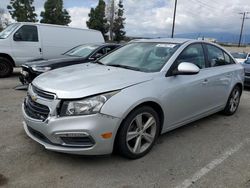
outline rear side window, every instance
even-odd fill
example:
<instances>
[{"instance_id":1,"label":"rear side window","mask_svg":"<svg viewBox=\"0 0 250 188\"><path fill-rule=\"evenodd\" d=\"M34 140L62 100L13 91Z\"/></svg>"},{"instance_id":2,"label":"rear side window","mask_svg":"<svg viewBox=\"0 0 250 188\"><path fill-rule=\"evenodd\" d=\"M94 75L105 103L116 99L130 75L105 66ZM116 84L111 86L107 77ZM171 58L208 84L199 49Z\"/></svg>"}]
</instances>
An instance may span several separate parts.
<instances>
[{"instance_id":1,"label":"rear side window","mask_svg":"<svg viewBox=\"0 0 250 188\"><path fill-rule=\"evenodd\" d=\"M226 53L224 51L225 63L226 64L234 64L234 62L230 56Z\"/></svg>"},{"instance_id":2,"label":"rear side window","mask_svg":"<svg viewBox=\"0 0 250 188\"><path fill-rule=\"evenodd\" d=\"M231 59L229 55L224 52L224 51L217 47L212 45L205 45L207 46L208 60L209 63L211 67L221 66L225 65L232 64L233 61Z\"/></svg>"},{"instance_id":3,"label":"rear side window","mask_svg":"<svg viewBox=\"0 0 250 188\"><path fill-rule=\"evenodd\" d=\"M106 48L103 48L97 51L96 53L99 54L105 55L107 52L108 47L104 47Z\"/></svg>"},{"instance_id":4,"label":"rear side window","mask_svg":"<svg viewBox=\"0 0 250 188\"><path fill-rule=\"evenodd\" d=\"M21 37L20 41L31 42L38 42L38 34L37 27L35 26L29 25L25 25L21 27L16 33L18 33L20 36Z\"/></svg>"},{"instance_id":5,"label":"rear side window","mask_svg":"<svg viewBox=\"0 0 250 188\"><path fill-rule=\"evenodd\" d=\"M101 50L103 50L103 54L106 54L112 51L114 49L111 47L106 47Z\"/></svg>"},{"instance_id":6,"label":"rear side window","mask_svg":"<svg viewBox=\"0 0 250 188\"><path fill-rule=\"evenodd\" d=\"M184 50L177 59L177 66L181 63L183 62L187 62L192 63L196 65L201 69L206 67L205 58L203 48L201 44L193 44L184 49Z\"/></svg>"}]
</instances>

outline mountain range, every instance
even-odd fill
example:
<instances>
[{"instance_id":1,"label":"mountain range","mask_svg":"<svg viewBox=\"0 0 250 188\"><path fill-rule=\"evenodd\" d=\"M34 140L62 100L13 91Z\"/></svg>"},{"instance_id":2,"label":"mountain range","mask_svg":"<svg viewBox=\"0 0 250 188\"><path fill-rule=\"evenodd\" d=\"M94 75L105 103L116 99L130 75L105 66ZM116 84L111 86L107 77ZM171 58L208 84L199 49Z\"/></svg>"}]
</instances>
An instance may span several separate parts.
<instances>
[{"instance_id":1,"label":"mountain range","mask_svg":"<svg viewBox=\"0 0 250 188\"><path fill-rule=\"evenodd\" d=\"M234 43L238 43L239 39L239 34L222 32L220 33L216 33L208 32L206 33L191 33L175 34L174 38L188 38L192 39L203 38L213 38L217 40L219 42ZM241 39L242 44L250 44L250 34L243 34L242 37L242 41ZM160 35L147 35L142 37L155 38L160 38L164 37L164 38L169 37L171 36L164 34Z\"/></svg>"}]
</instances>

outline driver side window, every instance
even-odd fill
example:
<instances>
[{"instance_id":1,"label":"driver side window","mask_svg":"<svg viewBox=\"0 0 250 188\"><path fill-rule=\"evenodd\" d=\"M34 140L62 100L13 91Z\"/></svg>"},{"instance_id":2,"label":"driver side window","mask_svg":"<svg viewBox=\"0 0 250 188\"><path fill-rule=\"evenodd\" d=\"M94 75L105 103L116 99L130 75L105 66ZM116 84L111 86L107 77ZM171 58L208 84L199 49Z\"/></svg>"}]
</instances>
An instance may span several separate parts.
<instances>
[{"instance_id":1,"label":"driver side window","mask_svg":"<svg viewBox=\"0 0 250 188\"><path fill-rule=\"evenodd\" d=\"M38 42L38 33L37 26L29 25L25 25L21 27L16 33L18 33L20 37L19 41L28 42Z\"/></svg>"},{"instance_id":2,"label":"driver side window","mask_svg":"<svg viewBox=\"0 0 250 188\"><path fill-rule=\"evenodd\" d=\"M201 69L205 68L206 66L204 52L203 48L201 44L193 44L184 49L184 50L179 56L176 61L177 61L177 67L180 63L185 62L187 62L192 63L196 65Z\"/></svg>"}]
</instances>

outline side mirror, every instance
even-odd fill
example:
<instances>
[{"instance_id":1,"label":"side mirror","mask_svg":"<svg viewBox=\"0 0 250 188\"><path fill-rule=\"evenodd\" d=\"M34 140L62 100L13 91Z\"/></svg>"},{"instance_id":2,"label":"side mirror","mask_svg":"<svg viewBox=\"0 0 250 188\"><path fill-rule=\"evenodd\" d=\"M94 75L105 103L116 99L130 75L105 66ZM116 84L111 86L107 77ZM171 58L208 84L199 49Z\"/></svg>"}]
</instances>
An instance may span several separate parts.
<instances>
[{"instance_id":1,"label":"side mirror","mask_svg":"<svg viewBox=\"0 0 250 188\"><path fill-rule=\"evenodd\" d=\"M22 39L22 37L20 33L16 32L13 37L14 41L21 41Z\"/></svg>"},{"instance_id":2,"label":"side mirror","mask_svg":"<svg viewBox=\"0 0 250 188\"><path fill-rule=\"evenodd\" d=\"M198 66L192 63L187 62L183 62L179 64L176 71L175 69L173 72L174 75L191 75L198 74L200 70Z\"/></svg>"}]
</instances>

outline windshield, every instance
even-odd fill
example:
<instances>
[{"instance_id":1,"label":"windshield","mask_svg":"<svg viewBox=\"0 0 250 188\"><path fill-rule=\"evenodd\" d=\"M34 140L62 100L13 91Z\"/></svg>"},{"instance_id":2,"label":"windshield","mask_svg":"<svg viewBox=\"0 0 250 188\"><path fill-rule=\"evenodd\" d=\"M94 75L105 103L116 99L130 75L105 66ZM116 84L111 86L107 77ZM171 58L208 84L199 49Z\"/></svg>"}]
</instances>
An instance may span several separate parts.
<instances>
[{"instance_id":1,"label":"windshield","mask_svg":"<svg viewBox=\"0 0 250 188\"><path fill-rule=\"evenodd\" d=\"M247 54L245 53L232 53L232 55L234 58L241 59L246 59L247 58Z\"/></svg>"},{"instance_id":2,"label":"windshield","mask_svg":"<svg viewBox=\"0 0 250 188\"><path fill-rule=\"evenodd\" d=\"M130 69L135 70L146 72L156 72L160 71L173 54L178 48L180 46L179 44L167 43L154 43L150 42L146 43L138 42L140 43L131 43L122 47L110 54L106 56L99 60L102 64Z\"/></svg>"},{"instance_id":3,"label":"windshield","mask_svg":"<svg viewBox=\"0 0 250 188\"><path fill-rule=\"evenodd\" d=\"M14 24L12 24L7 27L1 32L0 33L0 39L4 39L8 37L20 24L16 23Z\"/></svg>"},{"instance_id":4,"label":"windshield","mask_svg":"<svg viewBox=\"0 0 250 188\"><path fill-rule=\"evenodd\" d=\"M74 48L65 53L65 55L72 56L83 57L87 57L89 55L99 47L101 45L99 45L93 44L95 45L81 45Z\"/></svg>"}]
</instances>

